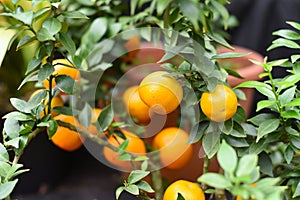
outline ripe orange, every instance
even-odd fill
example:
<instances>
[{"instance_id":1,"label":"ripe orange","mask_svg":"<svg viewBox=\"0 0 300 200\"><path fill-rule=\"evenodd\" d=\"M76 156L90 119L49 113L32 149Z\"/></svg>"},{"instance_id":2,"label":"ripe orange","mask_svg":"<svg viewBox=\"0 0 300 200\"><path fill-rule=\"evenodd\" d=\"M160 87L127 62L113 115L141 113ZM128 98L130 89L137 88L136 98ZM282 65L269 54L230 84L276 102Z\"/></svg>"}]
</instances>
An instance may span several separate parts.
<instances>
[{"instance_id":1,"label":"ripe orange","mask_svg":"<svg viewBox=\"0 0 300 200\"><path fill-rule=\"evenodd\" d=\"M132 37L124 44L124 46L128 52L127 53L126 55L121 57L122 60L126 62L130 62L134 60L134 59L138 53L141 46L141 44L140 37L136 35Z\"/></svg>"},{"instance_id":2,"label":"ripe orange","mask_svg":"<svg viewBox=\"0 0 300 200\"><path fill-rule=\"evenodd\" d=\"M126 153L127 152L133 153L138 155L142 155L146 153L146 148L144 142L139 137L134 134L130 132L125 130L121 130L125 136L129 141L129 143L126 149ZM118 153L114 151L108 147L105 146L103 149L103 153L106 160L110 163L122 169L129 170L133 169L132 168L130 161L123 161L119 160L119 158ZM114 146L119 147L119 145L125 140L120 137L115 135L115 137L111 136L108 137L107 141L110 143Z\"/></svg>"},{"instance_id":3,"label":"ripe orange","mask_svg":"<svg viewBox=\"0 0 300 200\"><path fill-rule=\"evenodd\" d=\"M168 72L164 71L158 71L151 73L144 78L141 82L138 89L140 97L144 103L150 107L155 113L162 114L166 114L170 113L176 109L179 105L182 99L183 95L183 91L181 86L176 79L170 76Z\"/></svg>"},{"instance_id":4,"label":"ripe orange","mask_svg":"<svg viewBox=\"0 0 300 200\"><path fill-rule=\"evenodd\" d=\"M161 151L159 152L161 164L165 166L166 168L171 169L179 169L185 166L190 160L192 156L193 152L193 146L189 144L187 144L189 137L189 135L183 130L179 128L175 127L168 127L159 132L154 138L152 143L154 148Z\"/></svg>"},{"instance_id":5,"label":"ripe orange","mask_svg":"<svg viewBox=\"0 0 300 200\"><path fill-rule=\"evenodd\" d=\"M73 64L71 63L66 59L55 59L52 64L54 65L54 69L55 71L51 74L54 75L67 75L71 77L73 79L77 81L80 79L80 73L78 69L74 68L72 68ZM49 82L47 79L43 81L43 83L46 89L49 89ZM53 89L56 85L56 83L54 79L52 83L52 87ZM69 66L71 67L66 67ZM65 66L66 65L68 66Z\"/></svg>"},{"instance_id":6,"label":"ripe orange","mask_svg":"<svg viewBox=\"0 0 300 200\"><path fill-rule=\"evenodd\" d=\"M168 186L164 194L163 199L164 200L177 200L178 195L179 193L187 200L205 200L205 196L204 193L200 187L195 183L189 181L183 180L179 180L172 183L172 184Z\"/></svg>"},{"instance_id":7,"label":"ripe orange","mask_svg":"<svg viewBox=\"0 0 300 200\"><path fill-rule=\"evenodd\" d=\"M51 105L51 109L55 107L62 106L64 106L64 102L61 96L56 96L52 98ZM31 94L30 98L34 96L40 92L44 90L45 89L39 89L35 91ZM48 100L47 100L44 101L45 109L46 114L48 114ZM51 110L51 116L53 117L59 114ZM44 116L44 112L42 112L41 115L42 118Z\"/></svg>"},{"instance_id":8,"label":"ripe orange","mask_svg":"<svg viewBox=\"0 0 300 200\"><path fill-rule=\"evenodd\" d=\"M91 133L96 135L97 133L98 135L98 131L95 125L93 124L96 123L100 114L102 110L99 108L94 108L92 111L91 123L88 129Z\"/></svg>"},{"instance_id":9,"label":"ripe orange","mask_svg":"<svg viewBox=\"0 0 300 200\"><path fill-rule=\"evenodd\" d=\"M224 85L223 85L218 84L213 92L204 92L201 97L200 102L200 106L204 114L210 119L217 122L222 122L227 120L234 116L237 110L238 101L236 95L232 89Z\"/></svg>"},{"instance_id":10,"label":"ripe orange","mask_svg":"<svg viewBox=\"0 0 300 200\"><path fill-rule=\"evenodd\" d=\"M57 146L66 151L73 151L81 147L83 143L83 139L80 135L80 134L75 131L69 129L65 127L59 126L55 134L52 136L51 141ZM63 115L59 115L53 118L56 120L59 120L64 122L69 123L75 126L79 126L79 122L72 116Z\"/></svg>"},{"instance_id":11,"label":"ripe orange","mask_svg":"<svg viewBox=\"0 0 300 200\"><path fill-rule=\"evenodd\" d=\"M149 114L150 109L140 98L138 91L138 86L134 86L127 88L123 95L123 100L126 107L130 115L136 119L137 119L138 123L145 124L149 122L150 120L150 112Z\"/></svg>"}]
</instances>

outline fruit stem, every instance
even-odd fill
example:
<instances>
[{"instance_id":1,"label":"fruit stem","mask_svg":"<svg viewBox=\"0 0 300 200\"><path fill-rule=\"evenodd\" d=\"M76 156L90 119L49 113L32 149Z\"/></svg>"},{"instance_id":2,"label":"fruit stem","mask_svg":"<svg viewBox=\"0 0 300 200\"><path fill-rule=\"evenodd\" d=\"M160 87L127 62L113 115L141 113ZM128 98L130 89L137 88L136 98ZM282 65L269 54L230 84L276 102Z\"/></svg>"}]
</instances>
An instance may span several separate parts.
<instances>
[{"instance_id":1,"label":"fruit stem","mask_svg":"<svg viewBox=\"0 0 300 200\"><path fill-rule=\"evenodd\" d=\"M151 181L152 181L155 192L155 199L158 200L162 200L163 198L163 190L162 179L160 170L156 170L151 172Z\"/></svg>"}]
</instances>

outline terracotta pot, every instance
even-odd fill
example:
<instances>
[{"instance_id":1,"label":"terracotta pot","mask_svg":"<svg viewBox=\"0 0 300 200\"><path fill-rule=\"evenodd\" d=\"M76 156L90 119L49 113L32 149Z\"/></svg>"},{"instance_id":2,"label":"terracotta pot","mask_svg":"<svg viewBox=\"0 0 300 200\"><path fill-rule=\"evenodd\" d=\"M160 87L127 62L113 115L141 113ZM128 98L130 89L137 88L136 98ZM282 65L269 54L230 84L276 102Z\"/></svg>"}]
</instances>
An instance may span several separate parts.
<instances>
[{"instance_id":1,"label":"terracotta pot","mask_svg":"<svg viewBox=\"0 0 300 200\"><path fill-rule=\"evenodd\" d=\"M226 67L228 67L227 65L240 74L243 78L237 78L230 75L228 77L228 83L233 87L234 87L243 82L251 80L260 80L259 76L263 71L264 73L263 67L262 67L251 62L250 60L255 60L259 62L263 62L263 56L257 52L253 51L253 50L238 46L233 45L234 49L235 50L231 50L227 48L223 47L218 48L218 52L221 53L230 52L245 53L249 53L248 55L241 57L237 58L225 59L220 60L220 64ZM245 94L247 100L241 100L239 101L240 105L245 109L246 114L248 118L251 112L253 101L254 89L243 88L242 90Z\"/></svg>"}]
</instances>

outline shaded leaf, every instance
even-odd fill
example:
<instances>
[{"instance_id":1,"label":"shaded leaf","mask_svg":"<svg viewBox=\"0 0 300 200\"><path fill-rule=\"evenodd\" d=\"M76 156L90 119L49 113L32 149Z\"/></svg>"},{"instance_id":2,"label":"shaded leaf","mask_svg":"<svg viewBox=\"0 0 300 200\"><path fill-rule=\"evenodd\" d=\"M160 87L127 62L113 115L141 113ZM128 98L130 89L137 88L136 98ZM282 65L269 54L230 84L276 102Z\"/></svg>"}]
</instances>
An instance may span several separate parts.
<instances>
[{"instance_id":1,"label":"shaded leaf","mask_svg":"<svg viewBox=\"0 0 300 200\"><path fill-rule=\"evenodd\" d=\"M260 138L261 139L264 136L274 131L278 128L280 124L280 120L278 119L269 119L264 121L259 125L258 129L257 138L256 142L257 140L258 142Z\"/></svg>"}]
</instances>

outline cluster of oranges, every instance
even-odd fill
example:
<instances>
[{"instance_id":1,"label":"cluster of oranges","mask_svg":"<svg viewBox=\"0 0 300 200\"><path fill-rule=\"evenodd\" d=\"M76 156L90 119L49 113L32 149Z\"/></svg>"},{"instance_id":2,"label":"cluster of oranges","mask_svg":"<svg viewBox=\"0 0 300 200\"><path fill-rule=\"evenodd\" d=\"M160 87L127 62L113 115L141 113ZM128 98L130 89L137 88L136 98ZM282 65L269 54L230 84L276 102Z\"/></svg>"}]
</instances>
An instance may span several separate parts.
<instances>
[{"instance_id":1,"label":"cluster of oranges","mask_svg":"<svg viewBox=\"0 0 300 200\"><path fill-rule=\"evenodd\" d=\"M153 115L167 115L178 109L183 98L183 90L179 82L166 71L156 71L148 75L137 85L127 88L123 94L123 100L126 110L135 122L141 125L147 125L151 120ZM186 131L175 126L163 127L150 141L151 151L158 151L160 163L163 167L170 169L179 169L185 166L191 159L193 152L193 146L188 143L189 136ZM203 93L200 100L200 108L207 118L213 121L222 122L227 120L234 116L236 112L238 103L235 93L228 87L224 85L217 85L214 91ZM165 192L163 200L170 200L177 199L179 194L185 198L191 200L195 199L200 200L205 199L202 189L195 183L184 180L180 180L171 184ZM67 151L73 151L82 146L83 139L77 132L64 127L59 126L56 132L51 139L54 144ZM127 130L121 129L128 143L125 149L125 151L138 155L145 155L150 150L146 148L145 141L135 134ZM80 78L80 72L66 59L53 60L54 69L53 76L63 75L67 75L78 82ZM120 161L118 153L105 146L103 149L103 155L107 161L117 167L127 170L132 170L132 163L129 161ZM80 126L75 117L58 114L51 110L51 115L54 119L69 123L75 126ZM98 117L101 113L101 109L95 107L92 111L91 125L86 129L93 134L98 134L98 130L93 124L97 122ZM107 135L107 140L112 146L119 147L125 140L116 134ZM65 105L62 98L63 90L57 96L53 97L51 104L51 108ZM50 88L48 79L43 82L46 89L58 87L57 86L54 78ZM44 102L45 108L42 116L48 114L48 102ZM32 96L36 95L40 90L35 92Z\"/></svg>"}]
</instances>

